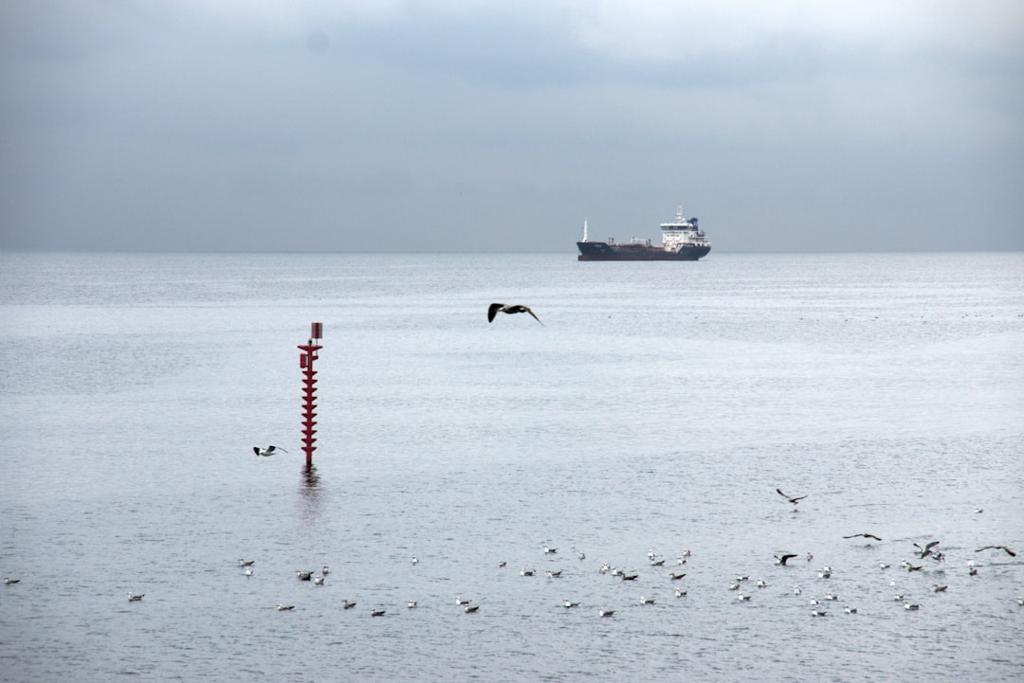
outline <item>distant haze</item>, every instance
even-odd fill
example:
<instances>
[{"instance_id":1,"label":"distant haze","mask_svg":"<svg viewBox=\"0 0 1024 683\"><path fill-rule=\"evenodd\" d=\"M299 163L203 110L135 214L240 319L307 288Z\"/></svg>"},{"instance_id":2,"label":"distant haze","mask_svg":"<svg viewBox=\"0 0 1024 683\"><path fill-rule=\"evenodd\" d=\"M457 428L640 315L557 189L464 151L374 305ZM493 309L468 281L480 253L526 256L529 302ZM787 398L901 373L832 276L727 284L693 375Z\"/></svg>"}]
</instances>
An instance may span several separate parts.
<instances>
[{"instance_id":1,"label":"distant haze","mask_svg":"<svg viewBox=\"0 0 1024 683\"><path fill-rule=\"evenodd\" d=\"M692 2L553 0L494 2L381 0L259 3L236 1L43 2L7 0L0 5L0 249L246 251L572 251L586 217L592 238L658 237L657 224L672 217L678 204L701 219L717 251L837 251L1024 249L1024 8L1018 0L829 3L749 0Z\"/></svg>"}]
</instances>

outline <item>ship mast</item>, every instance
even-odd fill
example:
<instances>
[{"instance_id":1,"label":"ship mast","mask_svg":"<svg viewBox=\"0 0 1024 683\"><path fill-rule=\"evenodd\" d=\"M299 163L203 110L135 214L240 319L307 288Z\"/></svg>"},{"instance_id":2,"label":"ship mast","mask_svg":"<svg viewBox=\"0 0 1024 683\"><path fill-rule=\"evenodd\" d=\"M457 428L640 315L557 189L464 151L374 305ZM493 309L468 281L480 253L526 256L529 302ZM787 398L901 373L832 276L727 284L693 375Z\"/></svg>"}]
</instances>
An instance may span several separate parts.
<instances>
[{"instance_id":1,"label":"ship mast","mask_svg":"<svg viewBox=\"0 0 1024 683\"><path fill-rule=\"evenodd\" d=\"M583 231L582 242L587 242L588 240L588 230L587 219L585 219L584 222Z\"/></svg>"}]
</instances>

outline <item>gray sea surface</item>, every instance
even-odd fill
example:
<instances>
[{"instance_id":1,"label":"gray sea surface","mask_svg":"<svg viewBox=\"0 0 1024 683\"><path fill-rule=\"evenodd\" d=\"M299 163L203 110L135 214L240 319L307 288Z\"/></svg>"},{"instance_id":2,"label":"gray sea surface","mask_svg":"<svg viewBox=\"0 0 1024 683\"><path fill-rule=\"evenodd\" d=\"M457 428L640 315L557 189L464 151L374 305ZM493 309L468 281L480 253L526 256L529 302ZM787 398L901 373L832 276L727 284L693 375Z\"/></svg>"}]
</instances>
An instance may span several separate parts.
<instances>
[{"instance_id":1,"label":"gray sea surface","mask_svg":"<svg viewBox=\"0 0 1024 683\"><path fill-rule=\"evenodd\" d=\"M0 680L117 680L496 680L1022 680L1024 673L1024 440L1024 253L751 255L713 253L698 263L577 263L572 255L165 255L0 253L0 574L21 582L0 587ZM296 345L306 341L311 320L325 323L318 384L319 447L307 472L300 449L300 371ZM490 301L529 304L544 324L522 315L485 319ZM939 539L944 561L915 557L913 544ZM296 580L295 571L331 566L323 587ZM640 574L631 582L598 571L604 563ZM290 452L257 459L251 446L272 443ZM774 553L797 553L787 568L774 565ZM879 535L881 542L841 538L861 531ZM252 577L243 576L238 559L256 559ZM472 615L455 603L460 595L481 607ZM1019 554L975 549L1005 543ZM775 491L808 497L792 506ZM814 598L828 616L812 617Z\"/></svg>"}]
</instances>

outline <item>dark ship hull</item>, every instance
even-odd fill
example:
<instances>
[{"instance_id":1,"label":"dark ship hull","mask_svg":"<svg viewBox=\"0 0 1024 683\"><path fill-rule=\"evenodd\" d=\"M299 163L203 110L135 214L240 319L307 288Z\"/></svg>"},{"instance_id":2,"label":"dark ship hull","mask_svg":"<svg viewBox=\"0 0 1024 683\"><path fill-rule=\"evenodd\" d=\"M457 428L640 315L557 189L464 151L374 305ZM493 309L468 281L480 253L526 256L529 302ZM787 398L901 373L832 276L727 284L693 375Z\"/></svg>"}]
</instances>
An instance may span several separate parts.
<instances>
[{"instance_id":1,"label":"dark ship hull","mask_svg":"<svg viewBox=\"0 0 1024 683\"><path fill-rule=\"evenodd\" d=\"M665 249L644 244L610 244L606 242L587 242L576 242L579 252L578 261L653 261L657 260L672 261L696 261L710 252L710 246L682 246L676 251L666 251Z\"/></svg>"}]
</instances>

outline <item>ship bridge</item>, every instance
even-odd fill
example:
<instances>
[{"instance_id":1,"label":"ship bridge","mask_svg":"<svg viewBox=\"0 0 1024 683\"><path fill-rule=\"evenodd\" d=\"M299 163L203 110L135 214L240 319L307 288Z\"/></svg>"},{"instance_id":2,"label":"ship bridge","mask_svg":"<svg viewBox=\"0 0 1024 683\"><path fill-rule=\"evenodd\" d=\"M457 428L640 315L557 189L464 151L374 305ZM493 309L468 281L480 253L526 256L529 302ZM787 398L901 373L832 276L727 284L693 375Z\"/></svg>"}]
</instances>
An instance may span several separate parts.
<instances>
[{"instance_id":1,"label":"ship bridge","mask_svg":"<svg viewBox=\"0 0 1024 683\"><path fill-rule=\"evenodd\" d=\"M710 246L704 232L699 227L699 221L697 217L686 218L681 204L677 209L675 220L659 225L662 232L662 245L665 250L674 252L685 246Z\"/></svg>"}]
</instances>

